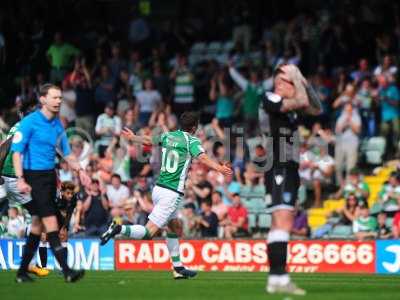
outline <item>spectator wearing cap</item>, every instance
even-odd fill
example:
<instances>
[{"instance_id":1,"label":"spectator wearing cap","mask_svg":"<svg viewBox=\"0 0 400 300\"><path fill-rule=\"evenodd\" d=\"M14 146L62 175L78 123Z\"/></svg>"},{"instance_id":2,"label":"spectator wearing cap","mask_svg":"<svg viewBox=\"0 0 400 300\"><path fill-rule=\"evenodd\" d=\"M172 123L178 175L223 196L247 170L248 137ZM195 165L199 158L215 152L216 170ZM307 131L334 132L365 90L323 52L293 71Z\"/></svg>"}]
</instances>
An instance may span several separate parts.
<instances>
[{"instance_id":1,"label":"spectator wearing cap","mask_svg":"<svg viewBox=\"0 0 400 300\"><path fill-rule=\"evenodd\" d=\"M232 206L228 208L228 212L227 214L228 218L228 222L225 227L224 237L231 239L234 237L243 237L248 235L248 211L241 203L240 194L234 194L232 204Z\"/></svg>"},{"instance_id":2,"label":"spectator wearing cap","mask_svg":"<svg viewBox=\"0 0 400 300\"><path fill-rule=\"evenodd\" d=\"M375 217L369 215L369 210L367 205L361 203L359 211L359 217L356 218L353 223L353 232L357 240L362 241L368 239L376 238L378 226L377 221Z\"/></svg>"},{"instance_id":3,"label":"spectator wearing cap","mask_svg":"<svg viewBox=\"0 0 400 300\"><path fill-rule=\"evenodd\" d=\"M100 138L97 142L98 152L100 157L104 157L105 152L107 148L111 142L114 136L119 136L121 129L121 120L119 116L115 115L114 105L112 102L108 102L104 110L104 113L98 116L96 123L95 129L96 135Z\"/></svg>"},{"instance_id":4,"label":"spectator wearing cap","mask_svg":"<svg viewBox=\"0 0 400 300\"><path fill-rule=\"evenodd\" d=\"M352 169L356 166L358 158L358 148L360 140L359 136L361 129L361 119L359 113L353 107L351 103L347 103L344 108L340 116L336 122L335 130L336 136L335 154L336 176L336 182L342 187L344 183L343 171L347 175L350 171Z\"/></svg>"},{"instance_id":5,"label":"spectator wearing cap","mask_svg":"<svg viewBox=\"0 0 400 300\"><path fill-rule=\"evenodd\" d=\"M154 88L154 84L152 78L147 78L144 82L144 89L135 94L136 100L136 109L139 113L139 123L143 126L147 126L149 122L151 115L161 109L162 101L161 94Z\"/></svg>"},{"instance_id":6,"label":"spectator wearing cap","mask_svg":"<svg viewBox=\"0 0 400 300\"><path fill-rule=\"evenodd\" d=\"M211 207L211 203L208 201L202 201L201 204L201 215L198 221L199 226L201 234L201 237L214 237L214 238L218 237L218 227L219 223L217 215L212 211Z\"/></svg>"}]
</instances>

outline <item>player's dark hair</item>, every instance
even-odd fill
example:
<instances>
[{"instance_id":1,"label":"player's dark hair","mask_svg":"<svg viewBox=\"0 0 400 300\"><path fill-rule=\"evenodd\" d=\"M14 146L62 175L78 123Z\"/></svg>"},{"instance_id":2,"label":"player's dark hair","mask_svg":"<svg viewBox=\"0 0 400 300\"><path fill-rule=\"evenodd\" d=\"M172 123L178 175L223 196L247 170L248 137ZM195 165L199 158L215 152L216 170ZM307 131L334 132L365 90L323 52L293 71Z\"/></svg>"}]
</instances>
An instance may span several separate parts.
<instances>
[{"instance_id":1,"label":"player's dark hair","mask_svg":"<svg viewBox=\"0 0 400 300\"><path fill-rule=\"evenodd\" d=\"M199 117L197 113L195 112L184 112L180 117L180 126L183 131L191 132L190 131L195 127L196 129L199 123Z\"/></svg>"},{"instance_id":2,"label":"player's dark hair","mask_svg":"<svg viewBox=\"0 0 400 300\"><path fill-rule=\"evenodd\" d=\"M50 89L53 89L60 90L62 89L58 86L51 83L47 83L40 86L39 92L39 96L42 97L47 96L48 93Z\"/></svg>"},{"instance_id":3,"label":"player's dark hair","mask_svg":"<svg viewBox=\"0 0 400 300\"><path fill-rule=\"evenodd\" d=\"M75 189L75 184L73 182L69 181L66 181L62 183L61 186L61 191L71 190L74 191Z\"/></svg>"}]
</instances>

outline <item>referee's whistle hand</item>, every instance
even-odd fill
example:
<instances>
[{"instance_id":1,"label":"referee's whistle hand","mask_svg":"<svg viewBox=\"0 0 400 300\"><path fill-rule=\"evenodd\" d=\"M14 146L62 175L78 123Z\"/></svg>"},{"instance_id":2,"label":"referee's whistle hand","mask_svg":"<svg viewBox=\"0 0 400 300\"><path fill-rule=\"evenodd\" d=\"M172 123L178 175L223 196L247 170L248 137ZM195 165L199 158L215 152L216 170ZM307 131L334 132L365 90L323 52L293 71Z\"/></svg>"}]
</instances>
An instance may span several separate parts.
<instances>
[{"instance_id":1,"label":"referee's whistle hand","mask_svg":"<svg viewBox=\"0 0 400 300\"><path fill-rule=\"evenodd\" d=\"M20 192L24 194L27 194L31 192L31 186L25 182L25 180L21 178L22 179L18 179L17 183L17 187Z\"/></svg>"}]
</instances>

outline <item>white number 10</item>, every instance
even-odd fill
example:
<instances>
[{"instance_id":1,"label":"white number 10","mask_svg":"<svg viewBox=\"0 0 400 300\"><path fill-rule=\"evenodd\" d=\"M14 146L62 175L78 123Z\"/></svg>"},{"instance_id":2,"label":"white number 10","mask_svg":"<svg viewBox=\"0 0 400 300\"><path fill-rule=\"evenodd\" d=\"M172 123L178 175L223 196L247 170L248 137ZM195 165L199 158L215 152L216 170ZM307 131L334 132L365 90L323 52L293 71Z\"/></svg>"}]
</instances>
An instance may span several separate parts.
<instances>
[{"instance_id":1,"label":"white number 10","mask_svg":"<svg viewBox=\"0 0 400 300\"><path fill-rule=\"evenodd\" d=\"M161 171L166 171L169 173L174 173L177 171L178 167L179 159L179 155L177 151L175 150L169 150L168 152L166 148L162 148L162 162Z\"/></svg>"}]
</instances>

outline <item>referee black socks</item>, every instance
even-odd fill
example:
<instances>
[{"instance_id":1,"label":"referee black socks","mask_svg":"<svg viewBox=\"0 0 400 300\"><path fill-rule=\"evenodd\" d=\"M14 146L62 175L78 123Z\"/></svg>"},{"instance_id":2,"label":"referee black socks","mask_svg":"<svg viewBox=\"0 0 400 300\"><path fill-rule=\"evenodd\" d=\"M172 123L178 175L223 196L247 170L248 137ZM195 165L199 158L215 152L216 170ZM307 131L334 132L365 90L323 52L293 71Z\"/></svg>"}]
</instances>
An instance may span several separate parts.
<instances>
[{"instance_id":1,"label":"referee black socks","mask_svg":"<svg viewBox=\"0 0 400 300\"><path fill-rule=\"evenodd\" d=\"M19 271L17 272L23 272L23 273L27 272L28 268L29 265L39 245L40 241L40 235L35 235L37 234L30 233L27 239L26 245L25 245L22 259Z\"/></svg>"},{"instance_id":2,"label":"referee black socks","mask_svg":"<svg viewBox=\"0 0 400 300\"><path fill-rule=\"evenodd\" d=\"M70 271L70 269L67 264L67 261L65 253L66 252L64 247L62 246L59 238L58 231L52 231L54 232L49 232L47 235L49 243L53 253L59 264L62 269L63 273Z\"/></svg>"}]
</instances>

